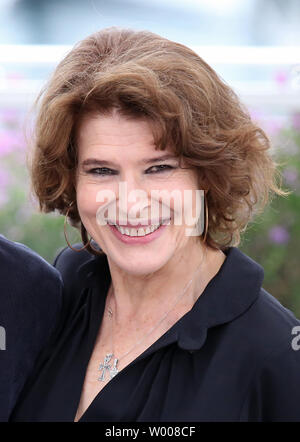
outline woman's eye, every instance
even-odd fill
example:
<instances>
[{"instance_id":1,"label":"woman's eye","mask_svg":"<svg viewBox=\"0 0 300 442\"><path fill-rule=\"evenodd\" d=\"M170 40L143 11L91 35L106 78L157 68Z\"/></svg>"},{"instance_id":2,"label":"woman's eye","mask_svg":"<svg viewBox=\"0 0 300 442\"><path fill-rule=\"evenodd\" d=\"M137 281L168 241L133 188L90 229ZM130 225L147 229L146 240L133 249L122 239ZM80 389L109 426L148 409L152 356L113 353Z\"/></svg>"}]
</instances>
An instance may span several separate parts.
<instances>
[{"instance_id":1,"label":"woman's eye","mask_svg":"<svg viewBox=\"0 0 300 442\"><path fill-rule=\"evenodd\" d=\"M96 168L89 170L90 175L91 174L100 175L115 175L116 171L113 170L105 167L101 168Z\"/></svg>"},{"instance_id":2,"label":"woman's eye","mask_svg":"<svg viewBox=\"0 0 300 442\"><path fill-rule=\"evenodd\" d=\"M156 173L163 172L168 170L175 169L175 167L168 165L156 165L158 166L153 166L149 169L146 171L151 174L152 173ZM152 172L151 170L152 168ZM153 170L154 169L156 170Z\"/></svg>"},{"instance_id":3,"label":"woman's eye","mask_svg":"<svg viewBox=\"0 0 300 442\"><path fill-rule=\"evenodd\" d=\"M94 175L103 176L116 175L118 172L115 170L105 167L101 167L103 168L94 168L88 171L88 173ZM152 168L147 169L146 173L152 174L157 173L166 172L164 171L175 169L175 167L174 166L166 165L157 165L155 166L150 167Z\"/></svg>"}]
</instances>

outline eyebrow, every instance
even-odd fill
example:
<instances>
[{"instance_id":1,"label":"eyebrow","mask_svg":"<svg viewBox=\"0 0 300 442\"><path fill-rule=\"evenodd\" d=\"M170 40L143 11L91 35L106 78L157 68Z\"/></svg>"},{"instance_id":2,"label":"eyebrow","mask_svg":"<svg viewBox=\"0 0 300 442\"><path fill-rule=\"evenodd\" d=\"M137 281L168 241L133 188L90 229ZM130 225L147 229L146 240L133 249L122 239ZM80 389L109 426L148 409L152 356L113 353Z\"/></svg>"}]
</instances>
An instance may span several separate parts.
<instances>
[{"instance_id":1,"label":"eyebrow","mask_svg":"<svg viewBox=\"0 0 300 442\"><path fill-rule=\"evenodd\" d=\"M81 166L92 166L90 165L104 167L109 166L113 167L117 167L119 166L115 163L111 161L101 160L94 158L89 158L81 162ZM140 164L144 164L157 163L161 161L170 160L168 159L173 159L173 160L177 158L175 155L171 154L166 154L166 155L158 157L148 159L144 159L139 162Z\"/></svg>"}]
</instances>

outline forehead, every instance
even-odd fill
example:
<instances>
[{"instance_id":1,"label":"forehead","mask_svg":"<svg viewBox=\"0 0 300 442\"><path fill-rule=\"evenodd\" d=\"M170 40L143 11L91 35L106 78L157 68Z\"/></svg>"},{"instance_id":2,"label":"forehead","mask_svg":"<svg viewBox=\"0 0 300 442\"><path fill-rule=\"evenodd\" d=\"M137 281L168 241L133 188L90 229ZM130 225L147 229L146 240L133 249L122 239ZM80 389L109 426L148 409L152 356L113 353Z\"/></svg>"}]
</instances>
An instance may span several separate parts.
<instances>
[{"instance_id":1,"label":"forehead","mask_svg":"<svg viewBox=\"0 0 300 442\"><path fill-rule=\"evenodd\" d=\"M144 154L146 150L160 152L156 145L157 137L159 134L159 130L156 124L152 121L146 118L131 118L120 115L117 111L109 114L105 115L98 113L88 114L83 117L77 127L76 134L76 139L80 157L85 153L96 151L103 153L107 153L111 151L117 152L118 147L121 151L124 147L131 148L132 152ZM164 152L174 153L173 149L167 146Z\"/></svg>"},{"instance_id":2,"label":"forehead","mask_svg":"<svg viewBox=\"0 0 300 442\"><path fill-rule=\"evenodd\" d=\"M136 139L141 138L145 140L145 142L152 143L154 142L153 131L153 126L150 121L144 118L140 118L134 119L125 117L115 112L111 114L105 115L95 113L86 115L81 120L77 128L77 138L78 142L83 143L88 141L98 139L100 143L103 141L117 141L117 138L124 139L124 141L128 140L128 142L134 141Z\"/></svg>"}]
</instances>

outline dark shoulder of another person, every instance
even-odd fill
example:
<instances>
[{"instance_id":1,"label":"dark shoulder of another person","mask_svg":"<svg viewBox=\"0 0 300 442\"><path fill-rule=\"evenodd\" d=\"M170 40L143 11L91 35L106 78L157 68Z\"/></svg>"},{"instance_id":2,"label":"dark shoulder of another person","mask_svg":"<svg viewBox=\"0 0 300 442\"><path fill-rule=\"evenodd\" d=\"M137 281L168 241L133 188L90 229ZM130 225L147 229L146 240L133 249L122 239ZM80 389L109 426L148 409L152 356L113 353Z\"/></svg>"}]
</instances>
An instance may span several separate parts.
<instances>
[{"instance_id":1,"label":"dark shoulder of another person","mask_svg":"<svg viewBox=\"0 0 300 442\"><path fill-rule=\"evenodd\" d=\"M50 331L54 328L56 320L61 308L62 302L62 298L63 282L60 273L50 264L35 252L25 245L20 243L12 241L0 234L0 269L1 291L0 290L2 318L4 315L7 321L13 321L17 324L19 329L31 326L31 322L35 323L33 333L42 341L48 337Z\"/></svg>"}]
</instances>

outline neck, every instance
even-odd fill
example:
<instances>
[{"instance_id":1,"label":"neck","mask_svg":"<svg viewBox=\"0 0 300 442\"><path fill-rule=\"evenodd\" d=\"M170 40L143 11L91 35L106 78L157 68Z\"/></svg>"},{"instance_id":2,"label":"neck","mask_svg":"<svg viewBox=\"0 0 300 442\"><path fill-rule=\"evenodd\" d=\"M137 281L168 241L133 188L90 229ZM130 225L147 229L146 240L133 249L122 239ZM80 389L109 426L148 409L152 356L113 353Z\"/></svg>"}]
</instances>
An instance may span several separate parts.
<instances>
[{"instance_id":1,"label":"neck","mask_svg":"<svg viewBox=\"0 0 300 442\"><path fill-rule=\"evenodd\" d=\"M182 309L188 311L194 304L209 282L217 273L225 259L225 255L220 251L211 249L197 244L197 246L173 257L164 267L153 273L145 275L133 275L125 272L108 259L112 280L107 299L107 305L111 307L114 313L115 324L119 326L132 324L152 324L154 318L158 318L164 312L168 310L180 299L174 309ZM181 296L188 284L188 287L182 297Z\"/></svg>"}]
</instances>

